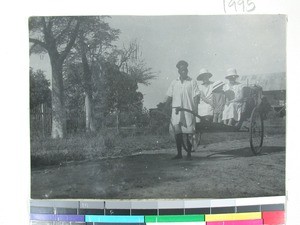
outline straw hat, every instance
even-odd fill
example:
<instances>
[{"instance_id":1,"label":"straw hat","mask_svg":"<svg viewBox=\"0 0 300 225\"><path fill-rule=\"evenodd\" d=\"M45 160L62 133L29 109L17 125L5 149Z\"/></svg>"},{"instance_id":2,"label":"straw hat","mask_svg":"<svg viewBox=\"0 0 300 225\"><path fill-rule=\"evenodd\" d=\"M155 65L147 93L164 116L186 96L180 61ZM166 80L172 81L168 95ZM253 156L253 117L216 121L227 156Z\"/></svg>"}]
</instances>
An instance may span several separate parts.
<instances>
[{"instance_id":1,"label":"straw hat","mask_svg":"<svg viewBox=\"0 0 300 225\"><path fill-rule=\"evenodd\" d=\"M224 85L225 85L225 83L221 81L217 81L213 83L212 91L213 91L218 88Z\"/></svg>"},{"instance_id":2,"label":"straw hat","mask_svg":"<svg viewBox=\"0 0 300 225\"><path fill-rule=\"evenodd\" d=\"M236 69L232 68L231 68L227 70L227 75L224 77L227 79L231 77L234 78L238 78L239 76L237 73Z\"/></svg>"},{"instance_id":3,"label":"straw hat","mask_svg":"<svg viewBox=\"0 0 300 225\"><path fill-rule=\"evenodd\" d=\"M212 75L207 69L203 68L202 68L199 73L198 78L197 76L197 80L203 80L204 75L205 76L208 76L208 78L212 77Z\"/></svg>"}]
</instances>

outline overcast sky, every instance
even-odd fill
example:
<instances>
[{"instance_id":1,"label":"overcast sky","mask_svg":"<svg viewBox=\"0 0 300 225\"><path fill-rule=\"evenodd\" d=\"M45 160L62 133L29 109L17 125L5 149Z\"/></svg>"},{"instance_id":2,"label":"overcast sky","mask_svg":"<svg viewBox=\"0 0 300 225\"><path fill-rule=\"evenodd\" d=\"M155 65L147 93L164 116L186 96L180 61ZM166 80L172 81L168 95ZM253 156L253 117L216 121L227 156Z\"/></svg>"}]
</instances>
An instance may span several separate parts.
<instances>
[{"instance_id":1,"label":"overcast sky","mask_svg":"<svg viewBox=\"0 0 300 225\"><path fill-rule=\"evenodd\" d=\"M154 72L158 72L158 78L152 81L151 85L147 87L140 85L140 90L144 95L144 106L148 108L156 107L159 102L164 100L166 91L172 80L177 78L178 74L175 65L181 59L186 60L189 64L189 77L196 78L199 70L204 67L212 72L213 76L212 80L223 80L227 69L231 67L235 67L240 75L260 74L282 72L286 72L286 17L282 15L255 15L233 16L216 15L214 16L115 16L108 20L112 28L117 28L121 30L121 34L119 40L116 44L120 46L136 39L140 45L140 49L147 65L152 68ZM50 67L48 57L31 56L31 67L43 69L50 76Z\"/></svg>"}]
</instances>

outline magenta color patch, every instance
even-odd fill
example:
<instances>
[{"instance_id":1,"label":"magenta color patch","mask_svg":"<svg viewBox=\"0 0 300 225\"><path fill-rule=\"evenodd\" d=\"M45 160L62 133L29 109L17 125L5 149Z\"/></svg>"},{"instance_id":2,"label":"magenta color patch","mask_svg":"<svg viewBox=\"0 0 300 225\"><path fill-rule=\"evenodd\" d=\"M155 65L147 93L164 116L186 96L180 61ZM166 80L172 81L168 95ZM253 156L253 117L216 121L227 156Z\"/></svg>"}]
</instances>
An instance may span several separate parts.
<instances>
[{"instance_id":1,"label":"magenta color patch","mask_svg":"<svg viewBox=\"0 0 300 225\"><path fill-rule=\"evenodd\" d=\"M256 220L242 220L226 221L209 222L206 222L207 225L263 225L263 221L262 219L258 219Z\"/></svg>"},{"instance_id":2,"label":"magenta color patch","mask_svg":"<svg viewBox=\"0 0 300 225\"><path fill-rule=\"evenodd\" d=\"M219 221L215 222L216 221L212 222L206 222L206 225L222 225L225 223L223 222L217 222Z\"/></svg>"},{"instance_id":3,"label":"magenta color patch","mask_svg":"<svg viewBox=\"0 0 300 225\"><path fill-rule=\"evenodd\" d=\"M256 220L242 220L232 221L228 221L224 222L224 225L263 225L263 221L262 219L258 219Z\"/></svg>"}]
</instances>

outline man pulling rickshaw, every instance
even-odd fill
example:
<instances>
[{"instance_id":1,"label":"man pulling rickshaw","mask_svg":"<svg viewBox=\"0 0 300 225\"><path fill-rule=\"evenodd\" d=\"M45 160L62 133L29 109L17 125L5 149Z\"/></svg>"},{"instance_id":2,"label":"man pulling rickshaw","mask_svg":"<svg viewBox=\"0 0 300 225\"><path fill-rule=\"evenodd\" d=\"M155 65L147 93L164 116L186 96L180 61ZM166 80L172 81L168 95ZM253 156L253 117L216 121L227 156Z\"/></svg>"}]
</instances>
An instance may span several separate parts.
<instances>
[{"instance_id":1,"label":"man pulling rickshaw","mask_svg":"<svg viewBox=\"0 0 300 225\"><path fill-rule=\"evenodd\" d=\"M191 158L192 144L190 141L189 136L195 132L195 116L188 112L183 111L179 112L175 112L178 107L187 109L197 113L197 107L199 100L199 90L196 81L188 76L188 64L185 60L180 60L176 65L179 75L177 79L173 80L167 92L167 105L172 104L172 111L170 128L170 132L174 133L176 142L177 151L177 155L173 159L182 159L182 150L185 140L187 144L186 148L187 154L187 159L190 160Z\"/></svg>"},{"instance_id":2,"label":"man pulling rickshaw","mask_svg":"<svg viewBox=\"0 0 300 225\"><path fill-rule=\"evenodd\" d=\"M218 98L218 104L222 105L220 101L224 101L224 105L222 106L223 112L218 108L216 119L212 121L198 115L198 107L199 101L203 100L203 94L199 89L197 82L188 76L188 63L182 59L176 65L179 75L177 79L173 80L167 92L167 106L172 103L172 111L170 127L170 132L174 133L176 142L177 154L173 159L179 159L183 158L182 153L182 147L187 151L187 159L191 159L192 145L191 141L193 134L207 132L231 132L240 131L241 126L245 120L249 121L250 144L253 154L259 154L262 148L264 132L263 124L263 120L266 119L263 112L264 104L262 93L262 88L256 85L251 88L237 82L238 75L235 69L228 69L227 74L225 78L228 79L228 84L224 85L224 83L219 81L212 83L212 90L216 91ZM210 98L206 103L212 105L212 109L216 109L216 98ZM200 118L200 122L197 127L195 126L196 118ZM225 98L219 97L224 94Z\"/></svg>"}]
</instances>

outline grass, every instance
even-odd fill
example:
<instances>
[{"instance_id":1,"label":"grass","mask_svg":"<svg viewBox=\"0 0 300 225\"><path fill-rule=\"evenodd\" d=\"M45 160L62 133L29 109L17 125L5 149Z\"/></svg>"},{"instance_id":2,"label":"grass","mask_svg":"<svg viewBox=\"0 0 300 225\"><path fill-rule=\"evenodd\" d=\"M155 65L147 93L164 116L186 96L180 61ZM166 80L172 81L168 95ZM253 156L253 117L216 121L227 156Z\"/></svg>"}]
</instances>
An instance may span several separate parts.
<instances>
[{"instance_id":1,"label":"grass","mask_svg":"<svg viewBox=\"0 0 300 225\"><path fill-rule=\"evenodd\" d=\"M153 150L170 148L174 146L174 142L169 134L163 135L149 135L131 136L117 135L111 132L103 131L99 133L87 134L83 133L79 134L75 134L64 139L38 138L32 138L31 143L31 163L32 167L44 165L56 165L64 162L84 160L89 160L97 158L115 157L129 155L142 151L149 150Z\"/></svg>"},{"instance_id":2,"label":"grass","mask_svg":"<svg viewBox=\"0 0 300 225\"><path fill-rule=\"evenodd\" d=\"M168 134L162 135L143 134L134 136L124 132L120 134L115 134L113 130L103 130L98 133L81 133L70 135L64 139L38 138L31 138L31 163L32 167L48 165L56 165L67 162L74 161L90 160L99 158L116 157L131 155L142 151L175 148L174 138ZM210 133L202 135L202 144L216 143L218 142L244 139L249 137L247 133L241 132L235 132L221 133ZM265 121L265 135L285 134L285 120L281 118L277 118Z\"/></svg>"}]
</instances>

